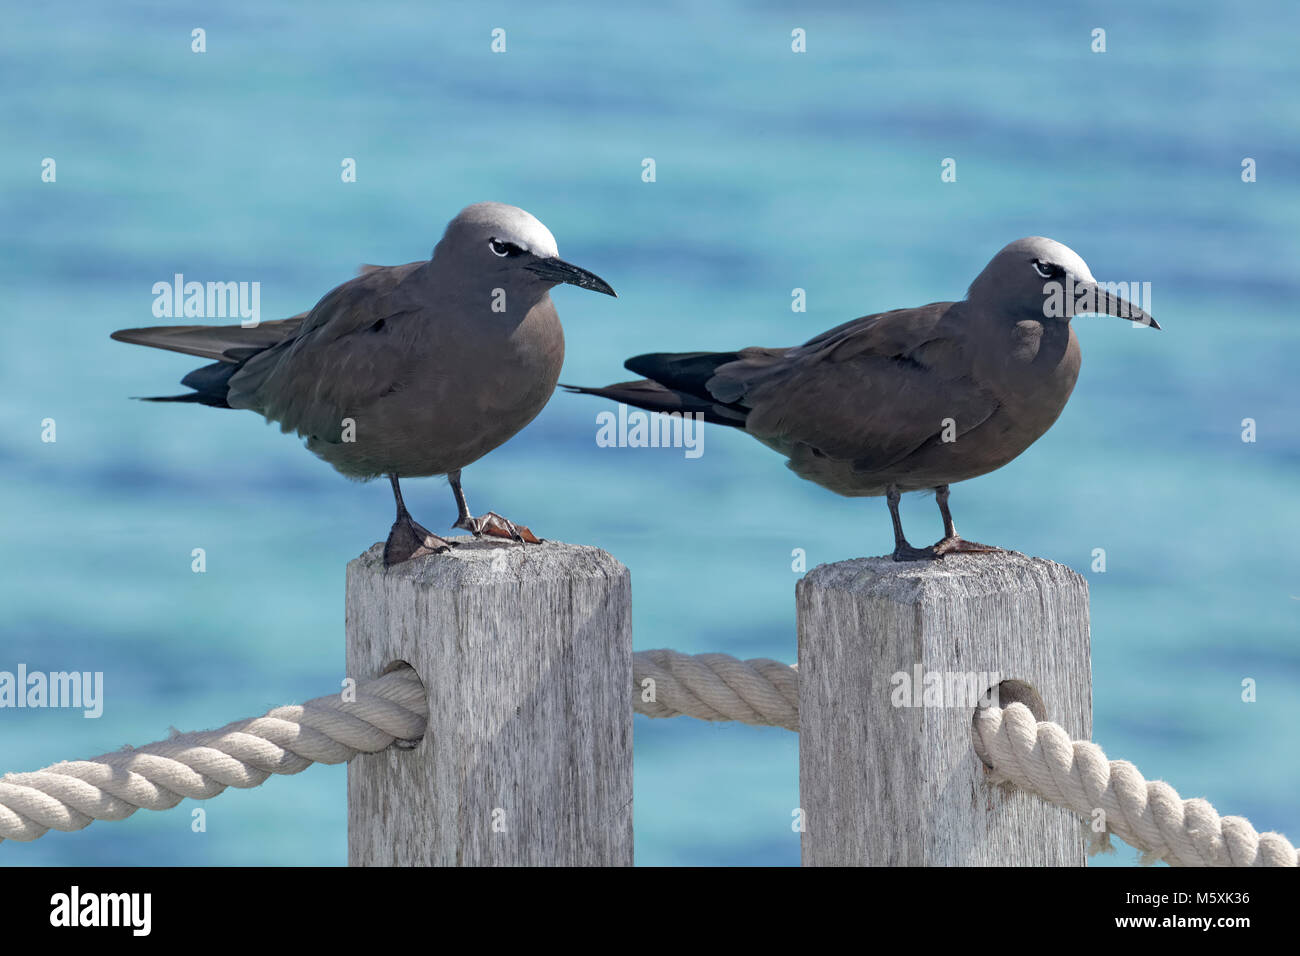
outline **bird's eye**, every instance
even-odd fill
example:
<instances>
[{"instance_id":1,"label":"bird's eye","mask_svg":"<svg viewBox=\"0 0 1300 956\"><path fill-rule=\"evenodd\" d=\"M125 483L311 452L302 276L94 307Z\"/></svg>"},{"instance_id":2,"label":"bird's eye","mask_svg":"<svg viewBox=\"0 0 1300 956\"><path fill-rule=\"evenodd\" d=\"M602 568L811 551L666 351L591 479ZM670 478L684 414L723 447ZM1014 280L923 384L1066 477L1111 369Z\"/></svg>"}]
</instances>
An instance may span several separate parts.
<instances>
[{"instance_id":1,"label":"bird's eye","mask_svg":"<svg viewBox=\"0 0 1300 956\"><path fill-rule=\"evenodd\" d=\"M1052 264L1036 258L1033 262L1034 268L1038 275L1045 279L1058 278L1065 274L1063 268L1058 265Z\"/></svg>"},{"instance_id":2,"label":"bird's eye","mask_svg":"<svg viewBox=\"0 0 1300 956\"><path fill-rule=\"evenodd\" d=\"M490 250L498 257L507 257L510 253L510 245L494 238L489 241Z\"/></svg>"}]
</instances>

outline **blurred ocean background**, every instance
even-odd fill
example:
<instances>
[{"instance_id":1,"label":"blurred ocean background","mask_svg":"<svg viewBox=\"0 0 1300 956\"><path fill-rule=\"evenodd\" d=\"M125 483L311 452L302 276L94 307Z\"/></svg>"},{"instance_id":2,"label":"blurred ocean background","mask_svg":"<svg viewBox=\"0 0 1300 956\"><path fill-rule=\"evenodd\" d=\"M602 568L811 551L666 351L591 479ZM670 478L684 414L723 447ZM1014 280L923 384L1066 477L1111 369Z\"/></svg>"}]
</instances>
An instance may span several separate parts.
<instances>
[{"instance_id":1,"label":"blurred ocean background","mask_svg":"<svg viewBox=\"0 0 1300 956\"><path fill-rule=\"evenodd\" d=\"M1294 368L1300 347L1300 107L1295 4L913 3L892 11L852 4L318 3L291 8L234 2L11 5L0 44L0 274L5 300L0 399L0 670L103 670L107 688L102 719L70 711L0 710L0 771L26 770L223 723L332 691L342 676L344 564L387 533L393 504L386 484L354 485L252 414L131 402L132 395L169 394L196 360L110 342L111 329L152 324L152 283L172 279L259 281L264 320L299 313L362 264L427 258L447 220L469 202L492 198L526 207L555 232L562 255L611 281L617 301L564 286L554 293L570 344L562 381L597 385L626 378L620 363L638 352L792 345L856 315L956 297L1006 241L1039 233L1071 245L1100 279L1151 281L1159 334L1110 317L1076 319L1085 359L1075 394L1055 427L1010 467L953 488L953 512L966 535L1072 565L1090 580L1096 741L1182 793L1300 840L1300 413ZM605 547L632 569L636 647L796 659L793 549L814 565L891 549L885 502L842 499L791 475L777 456L742 434L709 427L698 461L675 449L597 448L595 418L606 402L558 393L532 427L464 473L471 506L523 519L542 535ZM780 729L636 718L635 853L639 864L797 864L797 737ZM345 768L324 766L205 802L0 848L5 864L345 864ZM408 481L407 503L435 531L455 518L444 481ZM902 508L914 544L940 537L933 500L911 495ZM1137 852L1123 846L1097 864L1135 864ZM940 162L956 159L958 182L940 183ZM339 181L343 158L356 158L357 183ZM192 28L206 29L207 53L191 53ZM1258 183L1241 181L1242 158L1258 162ZM206 548L207 573L191 573L193 548ZM807 30L807 53L791 53L793 28ZM807 289L807 313L791 312L793 288ZM207 810L207 833L190 831L194 807ZM57 160L57 182L40 181L43 158ZM489 51L496 27L506 30L507 53ZM1242 680L1257 681L1257 702L1242 703ZM1090 51L1096 27L1106 29L1107 53ZM45 418L57 422L57 443L40 441ZM657 161L657 182L641 181L645 157ZM1091 571L1095 548L1106 549L1106 572ZM1257 442L1242 442L1245 418L1257 422Z\"/></svg>"}]
</instances>

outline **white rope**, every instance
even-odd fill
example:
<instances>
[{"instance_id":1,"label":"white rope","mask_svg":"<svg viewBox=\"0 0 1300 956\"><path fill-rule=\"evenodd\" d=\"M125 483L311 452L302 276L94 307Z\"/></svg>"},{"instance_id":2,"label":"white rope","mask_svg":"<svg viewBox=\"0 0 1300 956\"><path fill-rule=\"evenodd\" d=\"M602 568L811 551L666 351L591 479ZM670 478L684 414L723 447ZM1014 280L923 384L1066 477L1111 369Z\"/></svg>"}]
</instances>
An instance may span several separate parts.
<instances>
[{"instance_id":1,"label":"white rope","mask_svg":"<svg viewBox=\"0 0 1300 956\"><path fill-rule=\"evenodd\" d=\"M1244 817L1221 817L1207 801L1198 798L1182 800L1171 786L1161 781L1146 782L1135 766L1125 761L1108 761L1102 749L1089 741L1073 741L1060 725L1037 721L1023 704L1010 704L1006 709L988 708L977 712L974 724L974 746L994 782L1006 782L1091 820L1100 809L1106 829L1144 852L1143 862L1165 861L1180 866L1297 866L1297 849L1278 833L1259 834ZM1102 833L1098 842L1103 849L1106 834Z\"/></svg>"},{"instance_id":2,"label":"white rope","mask_svg":"<svg viewBox=\"0 0 1300 956\"><path fill-rule=\"evenodd\" d=\"M990 708L978 712L974 745L994 781L1010 784L1079 814L1091 822L1097 809L1103 811L1107 829L1144 853L1143 862L1165 861L1186 866L1297 866L1297 851L1283 836L1276 833L1259 834L1244 817L1220 817L1209 802L1198 798L1183 800L1166 782L1147 782L1130 762L1108 761L1100 747L1088 741L1072 741L1064 729L1050 722L1037 723L1026 706L1014 703L1006 710ZM725 654L686 655L665 649L634 653L634 708L650 717L690 716L710 721L731 720L798 730L798 670L767 658L742 661ZM645 701L644 679L653 678L655 701ZM1094 843L1094 850L1107 848L1104 831Z\"/></svg>"},{"instance_id":3,"label":"white rope","mask_svg":"<svg viewBox=\"0 0 1300 956\"><path fill-rule=\"evenodd\" d=\"M217 730L177 734L166 740L81 761L61 762L36 772L6 774L0 778L0 840L34 841L51 829L74 832L97 820L121 820L142 808L165 811L186 798L207 799L231 786L246 788L262 784L271 774L295 774L316 762L332 764L346 761L359 752L378 752L397 741L422 737L428 719L424 687L413 670L404 668L356 686L355 702L343 702L341 692L319 697L302 704L275 708L262 717L237 721Z\"/></svg>"},{"instance_id":4,"label":"white rope","mask_svg":"<svg viewBox=\"0 0 1300 956\"><path fill-rule=\"evenodd\" d=\"M120 820L140 809L168 810L185 798L207 799L229 787L256 787L273 774L296 774L314 762L342 763L359 752L378 752L398 741L419 739L425 732L427 709L424 687L413 670L404 668L356 686L355 702L344 702L338 693L270 711L263 717L238 721L214 731L178 734L167 740L82 761L63 762L33 773L13 773L0 777L0 839L35 840L51 829L72 832L96 820ZM1168 783L1146 781L1131 763L1108 760L1098 745L1074 740L1057 724L1037 721L1023 704L977 711L973 734L974 747L993 781L1013 785L1092 820L1097 809L1103 812L1105 828L1144 852L1144 861L1194 866L1297 866L1297 850L1279 833L1258 834L1244 817L1222 817L1203 799L1182 800ZM634 710L652 717L690 716L709 721L732 720L798 730L798 671L770 659L741 660L725 654L686 655L662 648L634 654Z\"/></svg>"},{"instance_id":5,"label":"white rope","mask_svg":"<svg viewBox=\"0 0 1300 956\"><path fill-rule=\"evenodd\" d=\"M751 724L780 726L790 730L798 731L798 671L793 667L773 660L760 658L743 660L724 654L685 655L668 649L657 649L633 654L634 709L638 713L657 718L684 715L711 721L738 721Z\"/></svg>"}]
</instances>

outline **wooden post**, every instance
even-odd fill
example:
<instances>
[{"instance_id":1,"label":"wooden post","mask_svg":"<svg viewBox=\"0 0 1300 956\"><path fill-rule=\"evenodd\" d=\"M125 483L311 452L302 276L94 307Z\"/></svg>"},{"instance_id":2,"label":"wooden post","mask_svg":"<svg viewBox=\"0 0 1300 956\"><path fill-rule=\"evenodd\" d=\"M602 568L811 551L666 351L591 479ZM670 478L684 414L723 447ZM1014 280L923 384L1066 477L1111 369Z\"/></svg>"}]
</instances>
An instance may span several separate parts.
<instances>
[{"instance_id":1,"label":"wooden post","mask_svg":"<svg viewBox=\"0 0 1300 956\"><path fill-rule=\"evenodd\" d=\"M452 553L414 560L384 571L379 544L348 565L346 612L348 674L358 679L383 673L396 661L407 661L425 682L430 716L426 734L416 748L355 757L348 769L349 865L631 865L633 861L632 805L632 656L629 572L616 558L596 548L551 542L535 547L466 537Z\"/></svg>"},{"instance_id":2,"label":"wooden post","mask_svg":"<svg viewBox=\"0 0 1300 956\"><path fill-rule=\"evenodd\" d=\"M970 744L974 708L970 698L1002 680L1026 681L1045 703L1047 716L1080 740L1091 737L1091 685L1087 583L1079 574L1059 564L1010 552L990 555L955 555L934 563L896 563L887 558L860 559L816 567L797 584L800 688L800 789L803 814L802 857L803 865L1085 865L1084 826L1077 817L1023 793L1009 793L986 783L983 766Z\"/></svg>"}]
</instances>

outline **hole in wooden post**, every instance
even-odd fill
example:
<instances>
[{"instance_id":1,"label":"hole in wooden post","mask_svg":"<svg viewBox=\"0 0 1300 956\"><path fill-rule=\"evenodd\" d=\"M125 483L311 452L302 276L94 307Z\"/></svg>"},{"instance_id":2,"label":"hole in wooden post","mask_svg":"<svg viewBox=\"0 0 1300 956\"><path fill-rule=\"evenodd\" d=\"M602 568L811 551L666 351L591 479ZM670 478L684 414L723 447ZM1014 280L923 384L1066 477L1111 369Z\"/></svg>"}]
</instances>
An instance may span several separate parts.
<instances>
[{"instance_id":1,"label":"hole in wooden post","mask_svg":"<svg viewBox=\"0 0 1300 956\"><path fill-rule=\"evenodd\" d=\"M1036 721L1044 721L1048 718L1045 704L1041 696L1030 683L1016 679L1002 680L998 685L988 688L979 702L972 717L972 727L979 710L993 705L1003 709L1013 703L1023 703L1032 713ZM991 766L981 758L986 767Z\"/></svg>"},{"instance_id":2,"label":"hole in wooden post","mask_svg":"<svg viewBox=\"0 0 1300 956\"><path fill-rule=\"evenodd\" d=\"M399 670L406 669L414 670L408 662L397 658L384 667L378 676L382 676ZM417 748L423 740L423 737L410 740L400 739L395 739L392 746L399 750L408 750ZM417 672L416 677L420 677Z\"/></svg>"},{"instance_id":3,"label":"hole in wooden post","mask_svg":"<svg viewBox=\"0 0 1300 956\"><path fill-rule=\"evenodd\" d=\"M1013 703L1021 703L1028 707L1037 721L1044 721L1048 718L1045 704L1041 696L1031 684L1025 681L1014 679L1001 681L996 690L996 697L994 697L995 688L990 688L986 695L989 704L1005 708Z\"/></svg>"}]
</instances>

